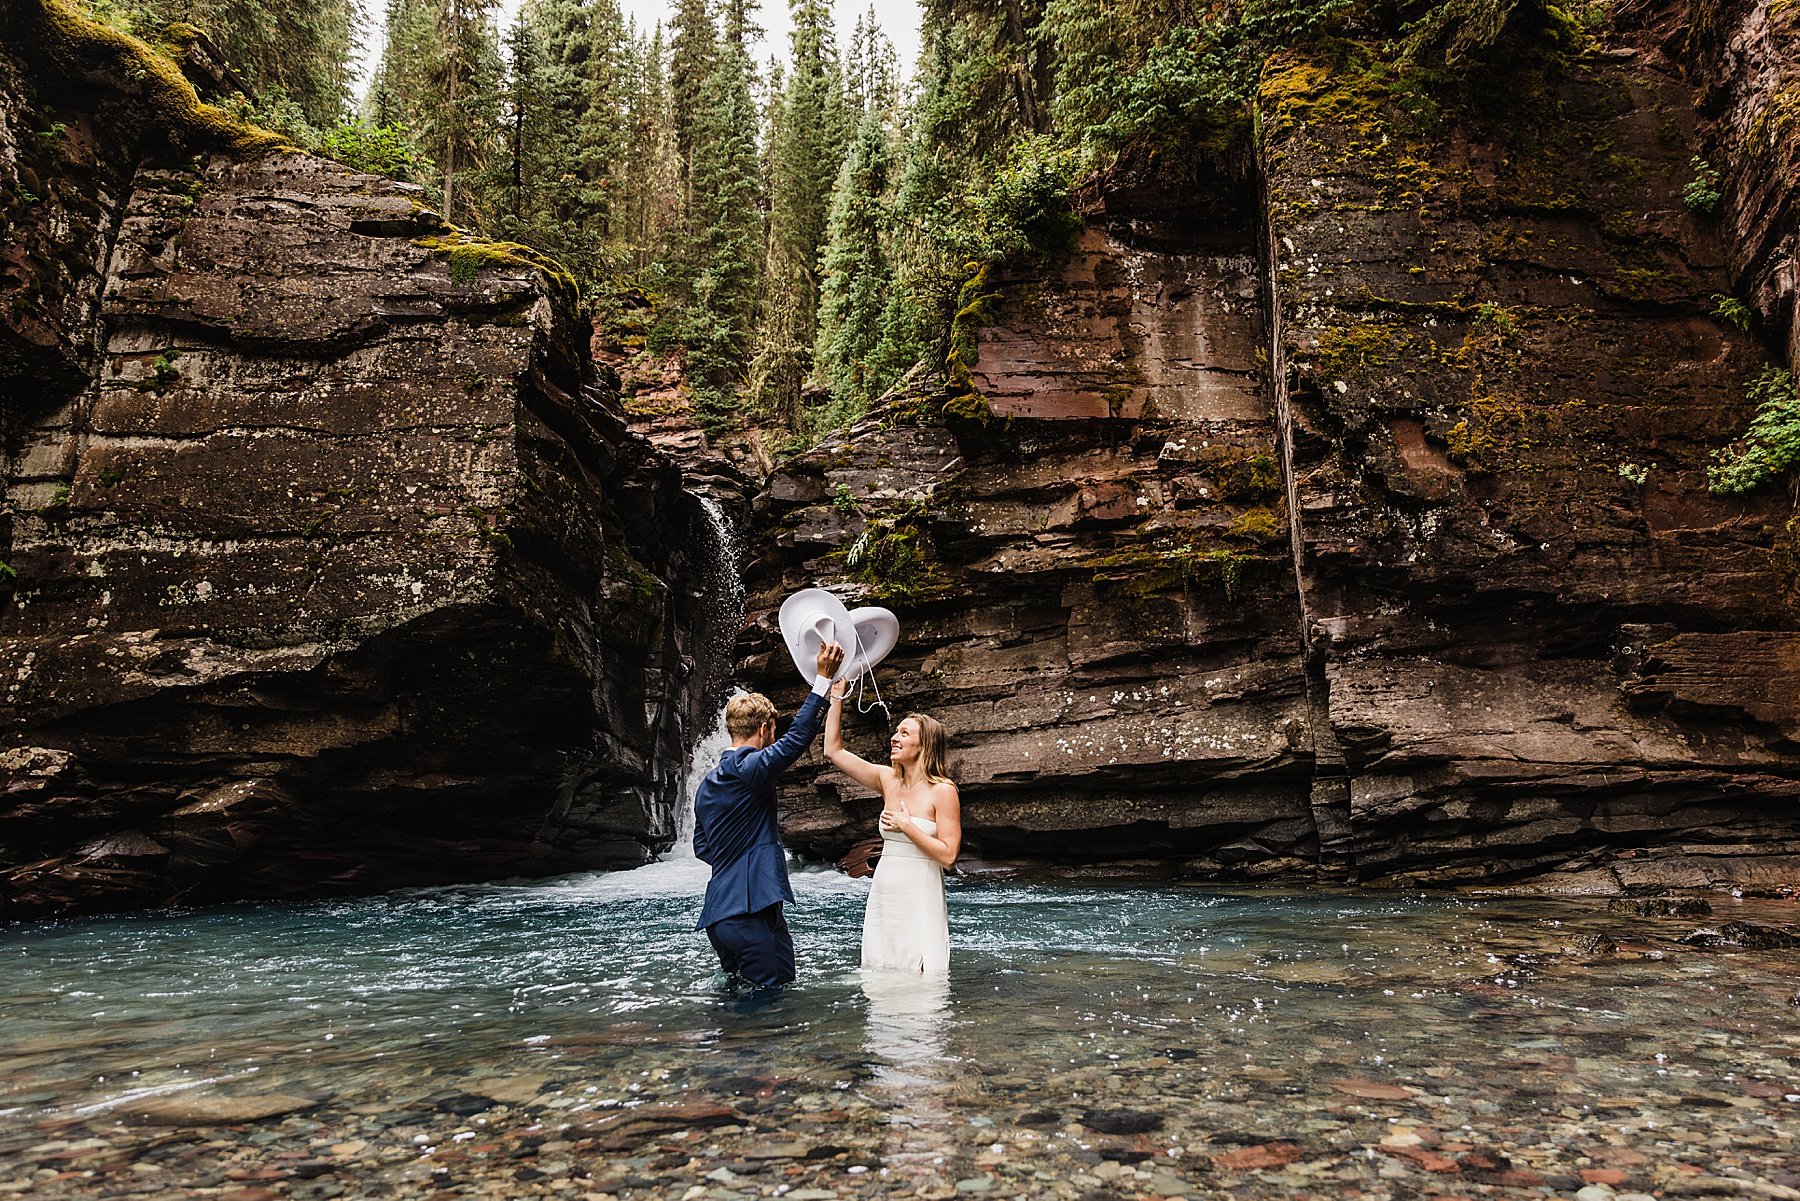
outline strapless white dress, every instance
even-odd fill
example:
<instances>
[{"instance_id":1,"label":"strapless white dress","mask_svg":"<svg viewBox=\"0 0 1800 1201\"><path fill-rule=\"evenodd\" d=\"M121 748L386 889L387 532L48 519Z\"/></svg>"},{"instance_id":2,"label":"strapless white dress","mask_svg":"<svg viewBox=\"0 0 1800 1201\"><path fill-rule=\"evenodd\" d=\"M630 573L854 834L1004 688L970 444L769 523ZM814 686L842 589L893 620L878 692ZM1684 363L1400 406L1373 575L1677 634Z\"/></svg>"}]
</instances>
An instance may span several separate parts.
<instances>
[{"instance_id":1,"label":"strapless white dress","mask_svg":"<svg viewBox=\"0 0 1800 1201\"><path fill-rule=\"evenodd\" d=\"M942 867L925 855L905 834L897 830L883 830L882 851L873 878L864 918L861 966L866 969L937 973L949 970L949 935ZM923 833L936 835L936 823L926 818L901 819L912 820Z\"/></svg>"}]
</instances>

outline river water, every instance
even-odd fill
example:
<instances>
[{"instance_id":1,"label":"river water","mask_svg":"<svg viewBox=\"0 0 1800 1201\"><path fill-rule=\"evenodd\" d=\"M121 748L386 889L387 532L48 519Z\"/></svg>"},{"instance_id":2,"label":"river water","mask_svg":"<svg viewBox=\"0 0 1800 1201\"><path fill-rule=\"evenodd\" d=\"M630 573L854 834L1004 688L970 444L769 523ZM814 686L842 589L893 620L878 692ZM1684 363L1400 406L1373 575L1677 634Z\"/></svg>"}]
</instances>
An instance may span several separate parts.
<instances>
[{"instance_id":1,"label":"river water","mask_svg":"<svg viewBox=\"0 0 1800 1201\"><path fill-rule=\"evenodd\" d=\"M948 982L862 978L855 969L865 882L815 870L796 874L800 986L768 1001L721 990L705 938L691 930L706 869L682 859L631 872L306 904L261 905L0 927L0 1192L28 1196L638 1196L1338 1196L1691 1194L1800 1198L1800 1017L1796 952L1702 949L1675 941L1688 930L1737 918L1792 925L1792 903L1719 901L1713 918L1627 917L1589 901L1102 885L1071 878L951 883L954 966Z\"/></svg>"}]
</instances>

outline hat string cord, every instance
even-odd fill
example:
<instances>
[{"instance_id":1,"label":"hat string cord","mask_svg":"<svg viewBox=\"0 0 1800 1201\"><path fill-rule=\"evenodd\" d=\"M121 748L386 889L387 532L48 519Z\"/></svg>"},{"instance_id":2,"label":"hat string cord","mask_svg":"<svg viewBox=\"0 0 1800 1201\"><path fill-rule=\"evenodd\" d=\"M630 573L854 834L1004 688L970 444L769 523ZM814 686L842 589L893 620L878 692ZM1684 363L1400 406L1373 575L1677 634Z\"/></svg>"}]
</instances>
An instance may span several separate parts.
<instances>
[{"instance_id":1,"label":"hat string cord","mask_svg":"<svg viewBox=\"0 0 1800 1201\"><path fill-rule=\"evenodd\" d=\"M878 707L883 711L891 727L893 720L891 711L881 697L878 682L874 678L874 668L871 666L857 678L857 700L856 704L858 715L866 715ZM852 662L861 657L863 652L859 634L852 626L852 635L855 648L855 657ZM874 702L865 705L863 700L865 687L872 687L874 692Z\"/></svg>"}]
</instances>

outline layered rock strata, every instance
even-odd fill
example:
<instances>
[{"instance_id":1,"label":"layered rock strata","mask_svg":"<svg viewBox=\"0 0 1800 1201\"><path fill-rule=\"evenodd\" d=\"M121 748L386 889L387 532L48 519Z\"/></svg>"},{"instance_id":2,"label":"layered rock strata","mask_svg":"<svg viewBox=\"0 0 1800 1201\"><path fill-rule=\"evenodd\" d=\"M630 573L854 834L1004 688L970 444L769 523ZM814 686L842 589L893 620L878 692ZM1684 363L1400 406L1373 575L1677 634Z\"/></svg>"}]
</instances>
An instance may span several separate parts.
<instances>
[{"instance_id":1,"label":"layered rock strata","mask_svg":"<svg viewBox=\"0 0 1800 1201\"><path fill-rule=\"evenodd\" d=\"M834 582L850 601L891 598L907 629L902 654L881 681L898 706L930 708L956 731L972 851L1085 859L1179 856L1200 877L1343 873L1368 882L1474 882L1564 872L1547 886L1613 891L1677 884L1771 888L1800 876L1800 661L1792 505L1776 491L1728 500L1707 493L1705 467L1750 417L1746 386L1769 359L1757 337L1714 313L1735 284L1787 270L1681 199L1707 143L1679 69L1653 46L1624 42L1582 53L1537 53L1453 96L1360 45L1276 59L1262 78L1259 230L1231 229L1232 198L1121 193L1096 212L1083 246L1055 276L1007 281L984 306L971 378L980 395L896 407L777 477L761 505L769 535L750 605L761 617L745 669L786 688L791 670L770 646L769 610L792 586ZM790 829L808 849L833 854L870 831L871 805L831 771L813 769L789 785ZM1230 472L1260 453L1280 467L1247 494ZM1473 90L1510 97L1502 110L1474 102ZM859 750L878 756L886 734L865 732Z\"/></svg>"},{"instance_id":2,"label":"layered rock strata","mask_svg":"<svg viewBox=\"0 0 1800 1201\"><path fill-rule=\"evenodd\" d=\"M954 729L971 845L990 855L1068 857L1190 856L1205 850L1242 863L1314 858L1306 695L1271 406L1258 350L1266 338L1250 211L1215 197L1155 213L1095 220L1054 277L995 279L973 378L987 398L954 397L941 420L942 398L902 398L847 437L799 459L758 501L762 530L749 605L755 622L745 671L760 684L789 691L799 684L773 630L774 609L788 589L813 581L840 583L848 601L888 604L902 615L904 642L878 678L894 710L927 709ZM801 770L787 792L790 840L811 853L834 854L873 829L874 803L839 773ZM884 761L888 727L877 718L852 722L851 749Z\"/></svg>"},{"instance_id":3,"label":"layered rock strata","mask_svg":"<svg viewBox=\"0 0 1800 1201\"><path fill-rule=\"evenodd\" d=\"M295 153L174 155L155 129L108 142L109 110L132 110L129 80L43 82L5 55L5 128L16 144L56 129L65 159L93 162L95 210L47 221L74 231L66 258L24 264L56 275L68 300L10 308L13 361L6 501L13 589L0 614L7 748L0 752L0 902L11 913L385 887L637 863L667 841L687 744L708 700L695 670L695 643L717 637L707 597L719 589L715 528L670 461L628 432L616 399L595 375L566 281L521 249L469 241L446 228L411 189Z\"/></svg>"}]
</instances>

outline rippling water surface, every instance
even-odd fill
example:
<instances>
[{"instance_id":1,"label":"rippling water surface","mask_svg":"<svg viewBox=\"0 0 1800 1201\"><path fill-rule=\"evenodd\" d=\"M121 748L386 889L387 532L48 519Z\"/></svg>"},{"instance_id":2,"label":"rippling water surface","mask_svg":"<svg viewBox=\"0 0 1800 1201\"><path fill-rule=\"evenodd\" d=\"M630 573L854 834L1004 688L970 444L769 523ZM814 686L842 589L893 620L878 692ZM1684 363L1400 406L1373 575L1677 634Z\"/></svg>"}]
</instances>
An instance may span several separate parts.
<instances>
[{"instance_id":1,"label":"rippling water surface","mask_svg":"<svg viewBox=\"0 0 1800 1201\"><path fill-rule=\"evenodd\" d=\"M1033 1195L1370 1194L1683 1189L1800 1199L1800 1016L1795 952L1706 951L1677 943L1697 919L1627 917L1567 901L1098 886L1071 881L952 884L953 969L948 983L863 976L854 969L866 883L815 871L796 875L795 929L803 984L769 1001L721 991L705 937L691 930L706 869L688 860L634 872L303 905L253 906L0 928L0 1192L271 1195L686 1195ZM1793 922L1793 906L1765 901L1710 918Z\"/></svg>"}]
</instances>

